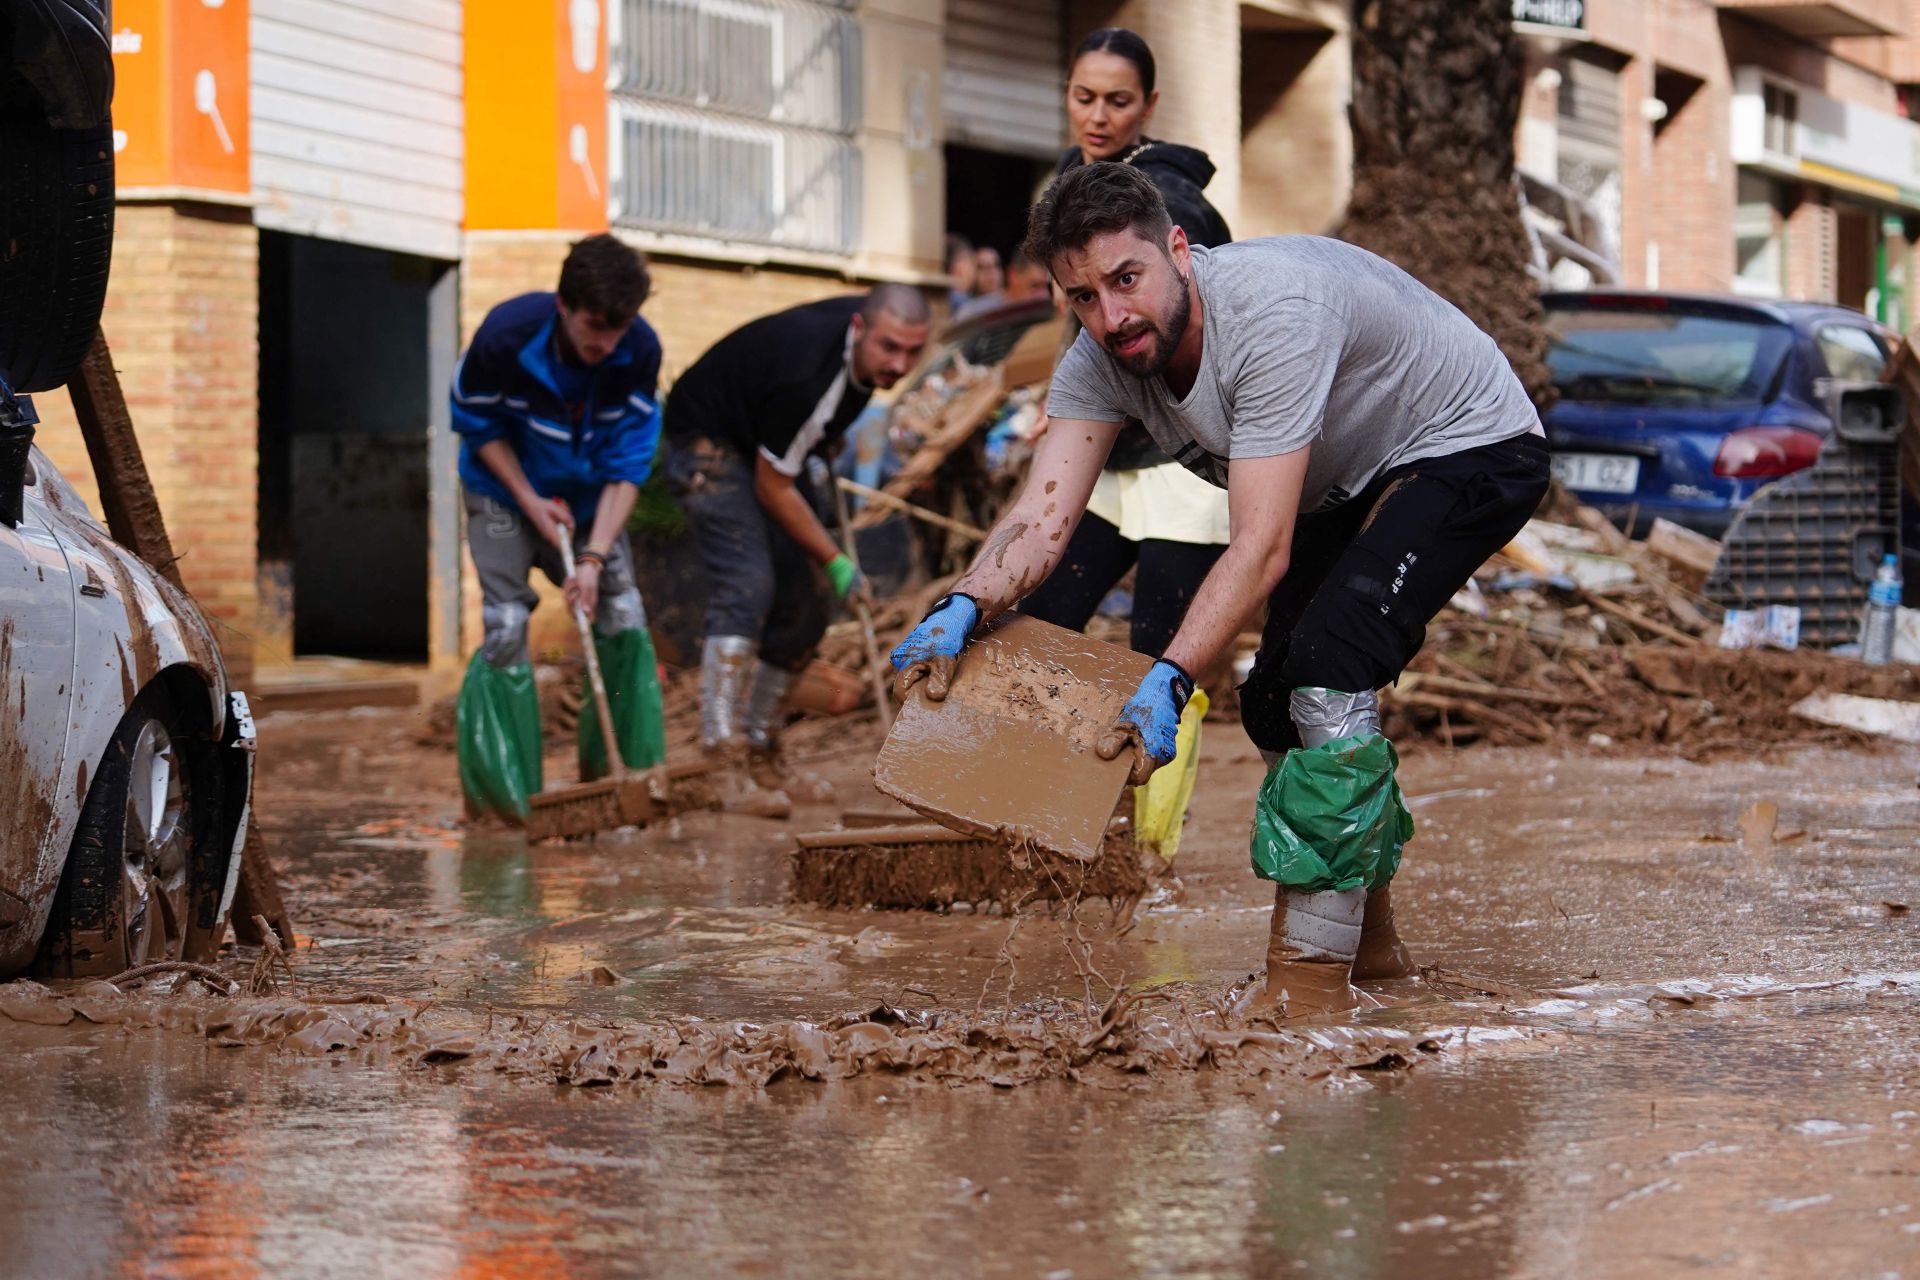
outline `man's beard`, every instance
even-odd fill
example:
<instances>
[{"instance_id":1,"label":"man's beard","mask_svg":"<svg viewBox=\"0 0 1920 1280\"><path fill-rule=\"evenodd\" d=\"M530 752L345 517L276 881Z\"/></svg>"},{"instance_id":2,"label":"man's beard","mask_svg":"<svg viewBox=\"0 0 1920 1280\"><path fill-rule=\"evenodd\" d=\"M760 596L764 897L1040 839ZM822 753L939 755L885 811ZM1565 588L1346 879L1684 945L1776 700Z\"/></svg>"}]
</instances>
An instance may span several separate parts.
<instances>
[{"instance_id":1,"label":"man's beard","mask_svg":"<svg viewBox=\"0 0 1920 1280\"><path fill-rule=\"evenodd\" d=\"M1116 361L1130 374L1141 379L1157 378L1168 366L1190 320L1192 303L1184 280L1177 293L1175 304L1164 325L1151 321L1142 321L1132 328L1109 335L1107 344ZM1154 341L1148 350L1131 355L1121 355L1112 350L1116 345L1146 330L1154 333Z\"/></svg>"}]
</instances>

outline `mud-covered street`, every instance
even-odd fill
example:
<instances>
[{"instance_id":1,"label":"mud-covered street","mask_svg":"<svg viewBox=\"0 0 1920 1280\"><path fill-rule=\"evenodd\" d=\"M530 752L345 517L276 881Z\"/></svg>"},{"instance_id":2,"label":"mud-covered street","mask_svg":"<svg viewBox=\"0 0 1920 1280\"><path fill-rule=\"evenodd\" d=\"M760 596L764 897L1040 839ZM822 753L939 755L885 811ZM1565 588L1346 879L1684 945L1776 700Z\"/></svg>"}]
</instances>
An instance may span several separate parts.
<instances>
[{"instance_id":1,"label":"mud-covered street","mask_svg":"<svg viewBox=\"0 0 1920 1280\"><path fill-rule=\"evenodd\" d=\"M1177 884L1147 900L1121 934L1103 902L1052 915L825 911L787 903L790 835L878 802L864 783L873 730L857 721L800 730L795 753L835 792L781 824L709 813L591 843L529 848L515 832L461 828L451 752L418 743L419 712L368 710L264 716L259 799L303 936L294 964L252 995L9 988L0 1044L14 1063L0 1146L8 1275L165 1274L1335 1275L1903 1275L1920 1267L1920 932L1910 911L1915 752L1814 749L1736 763L1416 747L1404 773L1419 830L1401 875L1400 922L1428 977L1376 988L1384 1007L1320 1027L1247 1026L1224 1013L1226 991L1257 967L1270 894L1247 873L1244 834L1260 761L1233 724L1211 723ZM1778 804L1776 824L1740 820L1758 800ZM250 950L221 964L243 980L255 964Z\"/></svg>"}]
</instances>

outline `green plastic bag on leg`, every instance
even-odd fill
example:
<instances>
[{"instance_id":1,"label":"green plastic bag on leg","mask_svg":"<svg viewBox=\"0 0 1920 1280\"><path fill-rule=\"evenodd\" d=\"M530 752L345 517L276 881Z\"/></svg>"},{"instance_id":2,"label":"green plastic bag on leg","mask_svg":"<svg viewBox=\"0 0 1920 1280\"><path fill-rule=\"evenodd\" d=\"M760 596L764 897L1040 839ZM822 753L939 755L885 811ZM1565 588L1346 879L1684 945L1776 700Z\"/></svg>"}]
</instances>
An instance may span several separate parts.
<instances>
[{"instance_id":1,"label":"green plastic bag on leg","mask_svg":"<svg viewBox=\"0 0 1920 1280\"><path fill-rule=\"evenodd\" d=\"M608 636L594 635L621 757L629 768L646 769L665 760L663 701L655 652L649 633L643 628L633 628ZM580 775L585 781L605 777L609 771L595 703L590 690L583 701L578 724Z\"/></svg>"},{"instance_id":2,"label":"green plastic bag on leg","mask_svg":"<svg viewBox=\"0 0 1920 1280\"><path fill-rule=\"evenodd\" d=\"M525 822L529 797L542 789L540 709L532 669L528 663L497 669L477 652L469 665L458 696L456 739L460 776L468 814L477 817L490 811L515 822Z\"/></svg>"},{"instance_id":3,"label":"green plastic bag on leg","mask_svg":"<svg viewBox=\"0 0 1920 1280\"><path fill-rule=\"evenodd\" d=\"M1389 881L1397 869L1404 843L1413 836L1413 820L1404 805L1396 778L1397 754L1383 735L1371 734L1338 739L1317 748L1290 751L1271 768L1259 792L1251 849L1252 867L1258 876L1302 892L1374 888Z\"/></svg>"}]
</instances>

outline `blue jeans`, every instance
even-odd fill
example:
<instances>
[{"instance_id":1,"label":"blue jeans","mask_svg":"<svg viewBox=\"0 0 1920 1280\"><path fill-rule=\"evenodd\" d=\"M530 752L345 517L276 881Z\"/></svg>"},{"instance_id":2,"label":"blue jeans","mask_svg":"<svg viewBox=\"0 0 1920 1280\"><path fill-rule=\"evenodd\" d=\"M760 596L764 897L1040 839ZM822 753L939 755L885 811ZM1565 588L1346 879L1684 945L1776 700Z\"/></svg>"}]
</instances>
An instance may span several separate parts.
<instances>
[{"instance_id":1,"label":"blue jeans","mask_svg":"<svg viewBox=\"0 0 1920 1280\"><path fill-rule=\"evenodd\" d=\"M665 464L669 484L684 509L709 582L704 635L741 636L757 641L759 657L773 666L797 672L807 665L827 628L829 609L824 582L810 556L764 511L754 492L754 465L731 448L700 437L673 448ZM804 474L795 481L805 495L810 488Z\"/></svg>"}]
</instances>

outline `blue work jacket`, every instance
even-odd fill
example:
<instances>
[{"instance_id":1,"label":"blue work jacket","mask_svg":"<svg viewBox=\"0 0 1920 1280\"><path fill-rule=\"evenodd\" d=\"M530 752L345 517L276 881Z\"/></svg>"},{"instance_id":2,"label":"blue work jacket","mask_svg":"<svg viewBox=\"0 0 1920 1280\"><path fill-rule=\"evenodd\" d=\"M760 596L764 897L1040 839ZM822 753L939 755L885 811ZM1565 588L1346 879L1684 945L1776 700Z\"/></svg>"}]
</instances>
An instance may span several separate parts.
<instances>
[{"instance_id":1,"label":"blue work jacket","mask_svg":"<svg viewBox=\"0 0 1920 1280\"><path fill-rule=\"evenodd\" d=\"M481 324L455 373L451 391L452 427L463 439L458 473L466 489L518 509L510 495L477 454L480 446L495 439L509 442L535 492L567 501L581 529L589 527L603 486L621 480L643 485L650 473L660 445L661 415L656 395L661 349L656 333L637 317L614 351L598 365L584 370L558 369L553 331L558 323L554 293L535 291L497 305Z\"/></svg>"}]
</instances>

